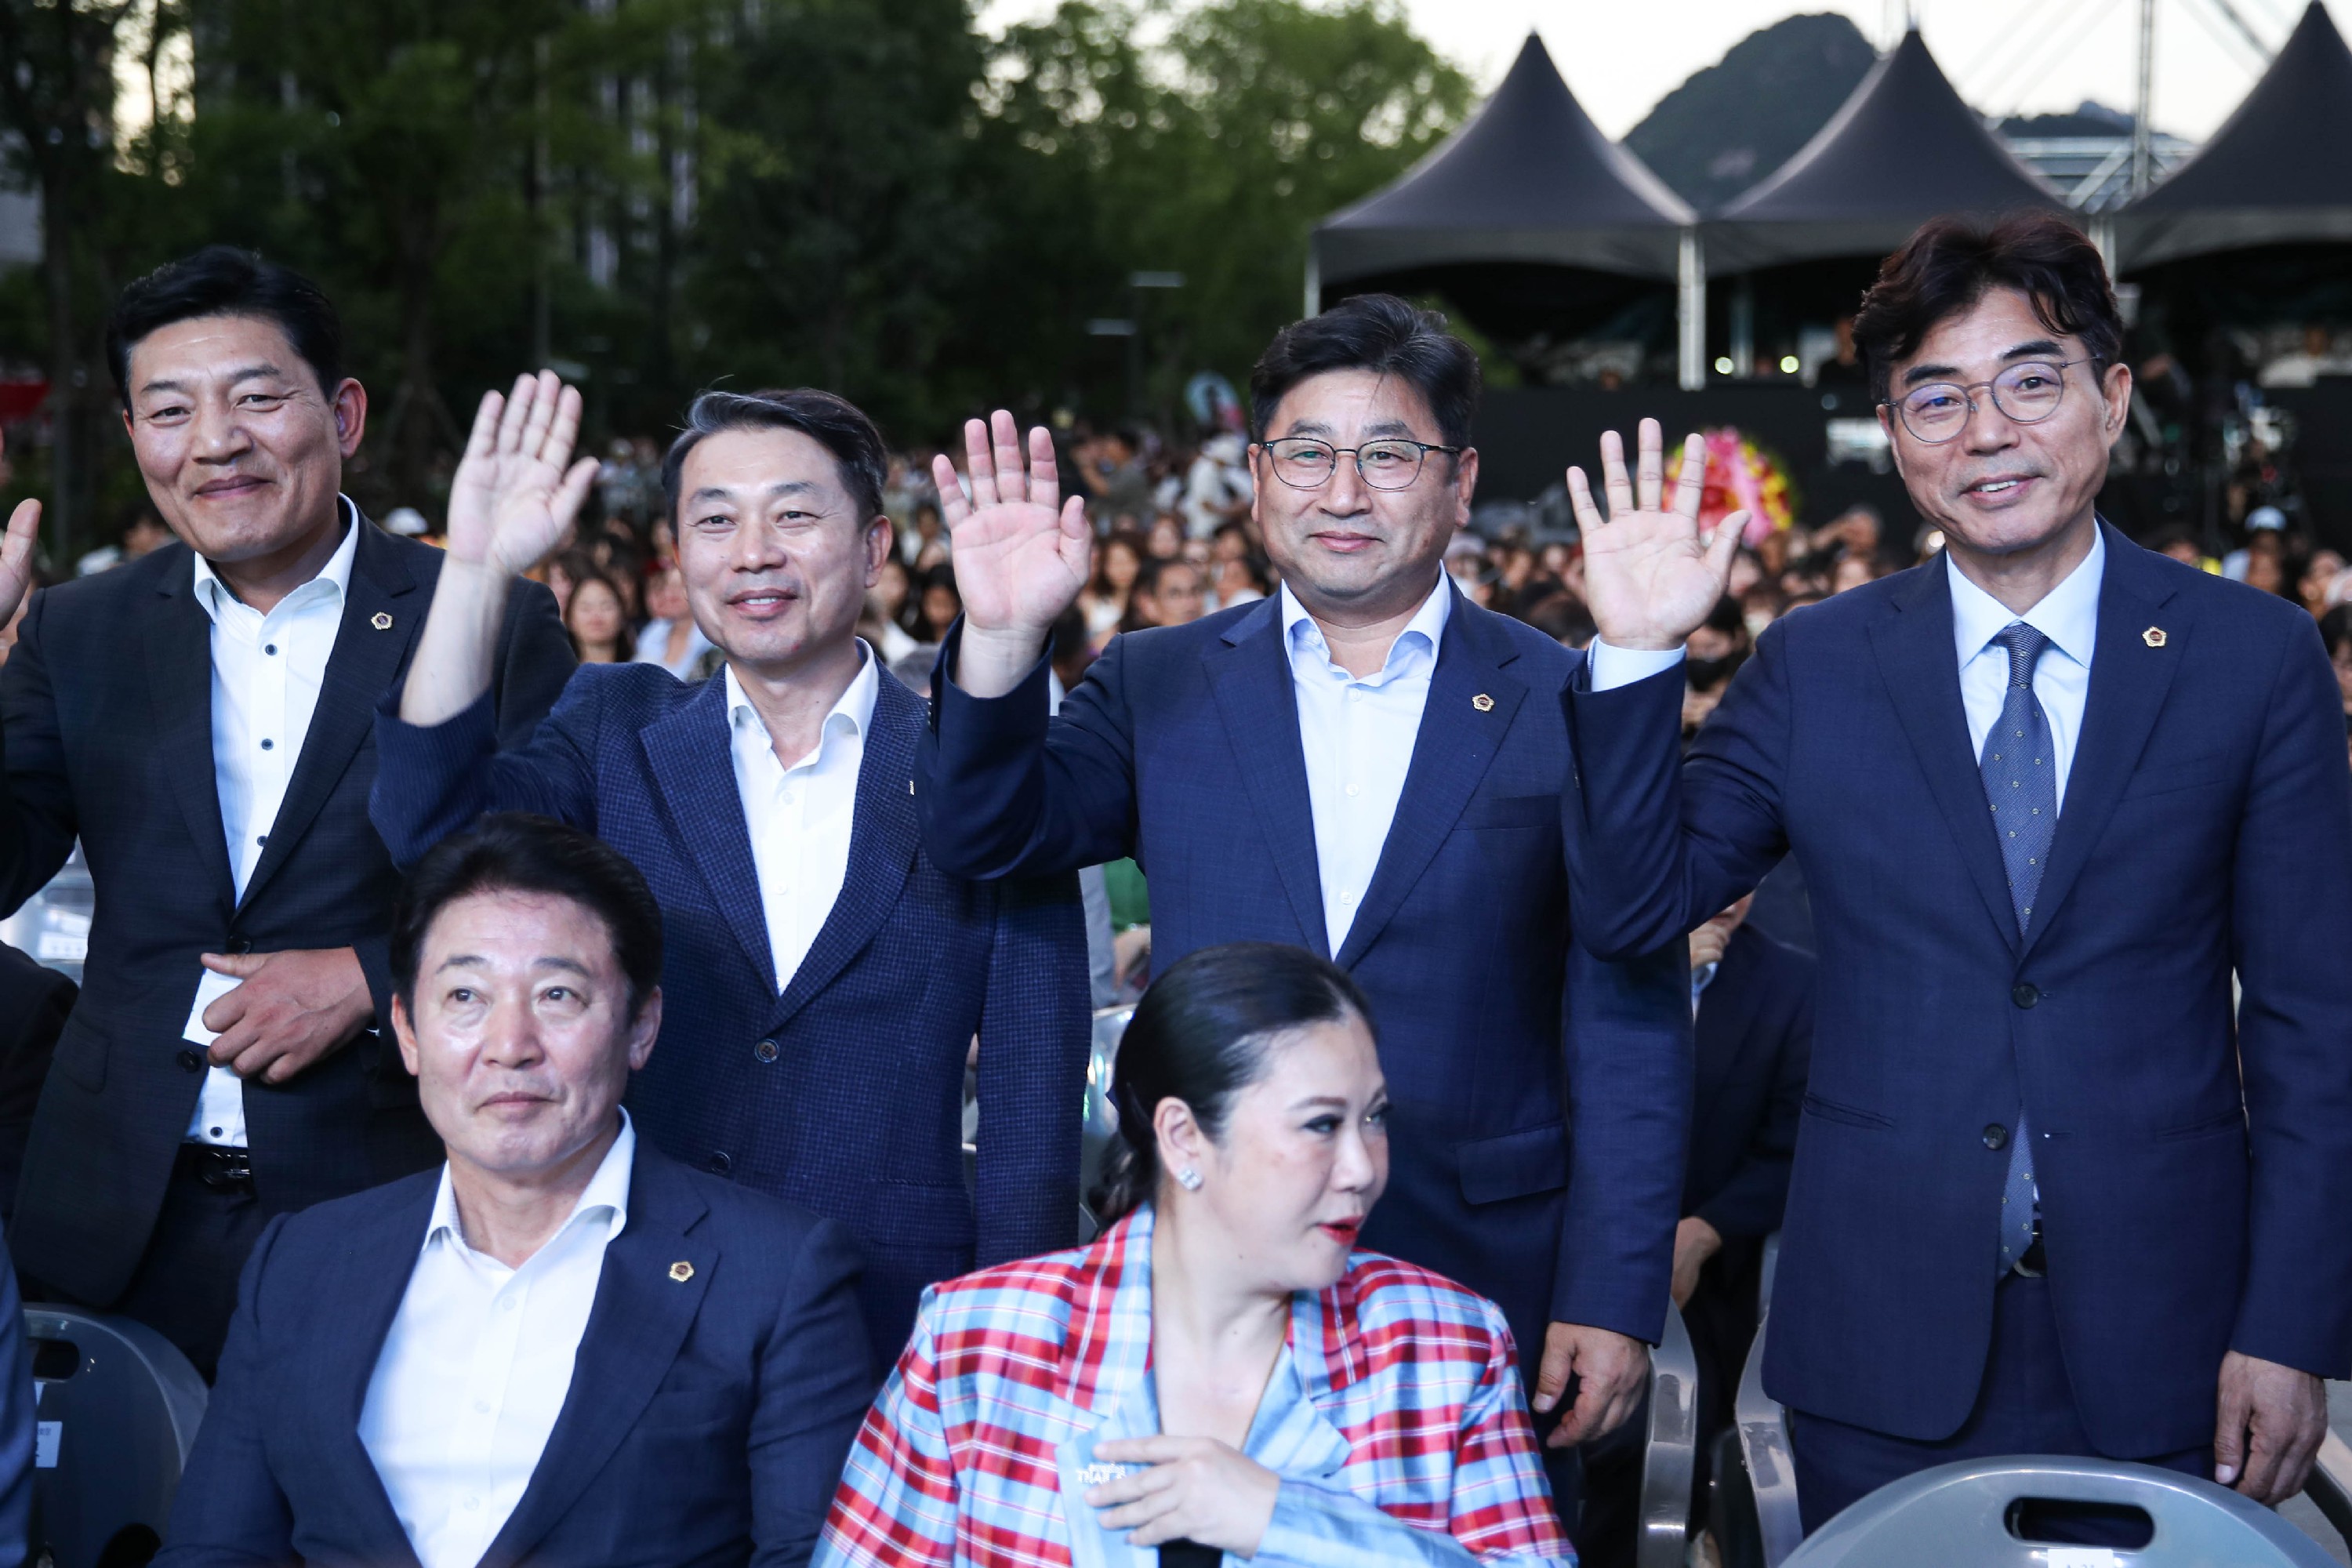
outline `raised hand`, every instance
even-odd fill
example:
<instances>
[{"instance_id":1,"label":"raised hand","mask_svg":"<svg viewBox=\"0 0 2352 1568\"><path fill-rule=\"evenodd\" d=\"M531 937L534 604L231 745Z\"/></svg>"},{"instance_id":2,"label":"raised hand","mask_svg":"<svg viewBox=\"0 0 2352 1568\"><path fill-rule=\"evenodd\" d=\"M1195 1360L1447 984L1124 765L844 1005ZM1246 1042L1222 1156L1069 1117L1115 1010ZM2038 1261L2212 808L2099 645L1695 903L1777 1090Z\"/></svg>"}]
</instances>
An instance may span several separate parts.
<instances>
[{"instance_id":1,"label":"raised hand","mask_svg":"<svg viewBox=\"0 0 2352 1568\"><path fill-rule=\"evenodd\" d=\"M451 559L490 567L509 576L525 573L553 551L570 531L600 465L593 458L570 462L581 423L582 397L576 388L562 384L551 370L519 377L509 397L488 392L481 402L463 458L452 480L448 509L447 546Z\"/></svg>"},{"instance_id":2,"label":"raised hand","mask_svg":"<svg viewBox=\"0 0 2352 1568\"><path fill-rule=\"evenodd\" d=\"M32 579L34 545L43 509L40 500L29 498L17 505L8 521L4 540L0 538L0 627L12 620L28 591ZM0 437L0 456L5 456L5 438Z\"/></svg>"},{"instance_id":3,"label":"raised hand","mask_svg":"<svg viewBox=\"0 0 2352 1568\"><path fill-rule=\"evenodd\" d=\"M1081 497L1061 502L1055 459L1049 433L1041 426L1031 431L1025 472L1016 424L1009 412L999 409L989 426L975 418L966 425L968 470L973 493L967 501L950 459L943 455L934 459L934 474L951 542L951 557L970 632L1040 642L1084 586L1089 568L1091 534Z\"/></svg>"},{"instance_id":4,"label":"raised hand","mask_svg":"<svg viewBox=\"0 0 2352 1568\"><path fill-rule=\"evenodd\" d=\"M1705 620L1724 594L1748 513L1737 511L1721 522L1711 540L1702 539L1697 521L1706 462L1703 440L1689 437L1673 506L1664 507L1662 435L1657 421L1643 418L1639 425L1636 477L1629 481L1621 437L1613 430L1601 437L1602 470L1610 513L1604 520L1581 468L1570 467L1566 480L1582 534L1587 602L1602 641L1621 649L1662 649L1680 647Z\"/></svg>"}]
</instances>

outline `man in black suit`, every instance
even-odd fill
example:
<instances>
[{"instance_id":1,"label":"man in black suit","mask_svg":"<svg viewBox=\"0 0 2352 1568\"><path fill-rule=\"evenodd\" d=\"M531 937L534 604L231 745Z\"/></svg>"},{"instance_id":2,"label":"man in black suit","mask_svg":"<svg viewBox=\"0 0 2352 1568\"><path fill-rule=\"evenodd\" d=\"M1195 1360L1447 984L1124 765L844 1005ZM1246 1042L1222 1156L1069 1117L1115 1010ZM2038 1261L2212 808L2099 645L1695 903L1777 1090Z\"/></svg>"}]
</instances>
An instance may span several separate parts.
<instances>
[{"instance_id":1,"label":"man in black suit","mask_svg":"<svg viewBox=\"0 0 2352 1568\"><path fill-rule=\"evenodd\" d=\"M389 1017L388 920L397 875L368 821L373 705L404 671L440 569L439 552L380 532L339 491L342 466L361 447L368 399L341 370L340 330L331 305L307 280L247 253L216 247L160 269L124 290L108 335L126 429L156 508L181 541L126 566L37 594L0 681L0 908L14 909L50 879L79 837L96 891L83 994L58 1045L29 1135L9 1242L21 1267L50 1296L121 1311L156 1326L208 1372L233 1307L236 1272L267 1218L425 1167L437 1156L410 1079L371 1028ZM499 724L519 739L546 712L573 663L550 596L525 584L508 605L495 687ZM0 552L0 621L24 596L39 508L19 507Z\"/></svg>"},{"instance_id":2,"label":"man in black suit","mask_svg":"<svg viewBox=\"0 0 2352 1568\"><path fill-rule=\"evenodd\" d=\"M708 1568L791 1568L807 1562L871 1391L851 1239L830 1221L661 1156L618 1107L630 1074L653 1054L662 1018L663 915L641 874L611 847L546 818L505 814L446 839L422 860L395 915L391 945L398 1044L448 1155L443 1168L271 1222L253 1253L213 1400L173 1506L163 1568L315 1563L416 1568L657 1563Z\"/></svg>"}]
</instances>

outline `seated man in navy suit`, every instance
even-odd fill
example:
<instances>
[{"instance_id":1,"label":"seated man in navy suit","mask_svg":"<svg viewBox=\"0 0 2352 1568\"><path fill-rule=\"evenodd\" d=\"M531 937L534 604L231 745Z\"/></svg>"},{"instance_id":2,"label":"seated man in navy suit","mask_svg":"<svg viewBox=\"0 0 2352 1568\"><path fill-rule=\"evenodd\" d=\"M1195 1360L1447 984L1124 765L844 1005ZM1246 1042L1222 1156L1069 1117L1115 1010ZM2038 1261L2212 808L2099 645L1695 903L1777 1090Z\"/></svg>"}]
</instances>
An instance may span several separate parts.
<instances>
[{"instance_id":1,"label":"seated man in navy suit","mask_svg":"<svg viewBox=\"0 0 2352 1568\"><path fill-rule=\"evenodd\" d=\"M1775 621L1682 760L1679 648L1721 593L1740 529L1735 517L1703 546L1696 521L1704 462L1687 463L1668 507L1657 425L1644 420L1633 474L1614 435L1602 443L1609 516L1570 469L1599 639L1569 702L1576 752L1565 808L1580 938L1602 953L1643 950L1719 910L1791 852L1809 887L1822 979L1762 1378L1789 1410L1801 1507L1811 1528L1879 1485L1943 1462L2023 1452L2139 1460L2210 1478L2266 1503L2295 1493L2326 1430L2323 1384L2352 1363L2352 791L2339 691L2313 619L2296 605L2145 551L2101 521L2095 506L2133 396L2116 302L2097 250L2063 219L2037 214L1928 224L1885 264L1855 321L1893 456L1914 504L1946 537L1942 557Z\"/></svg>"},{"instance_id":2,"label":"seated man in navy suit","mask_svg":"<svg viewBox=\"0 0 2352 1568\"><path fill-rule=\"evenodd\" d=\"M452 491L446 579L408 680L381 711L373 820L403 865L487 809L528 809L595 832L637 865L659 898L666 929L669 1042L633 1083L628 1103L653 1143L685 1162L804 1205L846 1226L863 1245L868 1333L885 1368L907 1338L921 1288L975 1268L1055 1249L1076 1239L1079 1131L1092 1010L1086 940L1075 877L978 887L946 874L918 840L914 760L925 710L855 633L892 536L879 502L886 457L875 426L846 401L820 391L706 394L696 401L662 470L688 598L698 625L726 658L719 675L688 687L655 665L584 666L528 744L500 752L486 705L496 613L512 581L563 537L593 475L593 459L568 468L580 398L548 374L487 398ZM964 1187L961 1116L967 1057L979 1037L976 1194Z\"/></svg>"},{"instance_id":3,"label":"seated man in navy suit","mask_svg":"<svg viewBox=\"0 0 2352 1568\"><path fill-rule=\"evenodd\" d=\"M447 1156L443 1168L271 1221L247 1264L216 1388L176 1497L163 1563L181 1567L318 1562L425 1568L656 1562L709 1567L805 1563L871 1390L849 1238L827 1220L674 1163L641 1141L619 1101L629 1077L652 1054L663 1018L661 916L644 880L622 856L586 835L541 818L505 815L444 842L415 870L397 909L391 949L394 1032Z\"/></svg>"},{"instance_id":4,"label":"seated man in navy suit","mask_svg":"<svg viewBox=\"0 0 2352 1568\"><path fill-rule=\"evenodd\" d=\"M1602 963L1575 950L1556 809L1569 761L1560 693L1583 656L1462 597L1442 567L1446 544L1467 521L1479 464L1467 437L1480 387L1476 355L1436 315L1381 295L1358 297L1280 332L1253 372L1255 513L1283 581L1279 595L1189 624L1121 635L1049 718L1047 633L1085 582L1090 536L1076 500L1062 508L1051 440L1039 429L1024 452L1009 413L967 427L972 503L943 458L938 469L967 617L945 647L919 786L925 845L948 870L978 878L1053 874L1133 855L1149 875L1156 963L1234 940L1285 942L1330 957L1365 987L1382 1020L1381 1058L1393 1091L1394 1174L1366 1242L1465 1282L1506 1310L1539 1413L1564 1413L1550 1435L1563 1510L1573 1517L1573 1444L1622 1422L1645 1386L1647 1347L1663 1331L1690 1083L1687 968L1678 931L1640 963Z\"/></svg>"}]
</instances>

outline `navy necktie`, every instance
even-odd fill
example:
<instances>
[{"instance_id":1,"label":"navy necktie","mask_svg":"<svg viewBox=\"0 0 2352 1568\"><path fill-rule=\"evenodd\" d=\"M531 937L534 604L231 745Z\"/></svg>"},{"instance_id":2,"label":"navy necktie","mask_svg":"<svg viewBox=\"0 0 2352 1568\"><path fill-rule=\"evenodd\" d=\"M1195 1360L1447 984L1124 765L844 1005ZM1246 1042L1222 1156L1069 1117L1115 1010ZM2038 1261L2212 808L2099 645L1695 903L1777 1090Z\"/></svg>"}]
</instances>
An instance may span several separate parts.
<instances>
[{"instance_id":1,"label":"navy necktie","mask_svg":"<svg viewBox=\"0 0 2352 1568\"><path fill-rule=\"evenodd\" d=\"M2000 718L1985 742L1979 767L2000 846L2020 934L2029 932L2036 897L2054 833L2058 804L2055 757L2046 717L2032 690L2035 668L2050 639L2020 621L2006 627L1994 638L2010 655L2009 683ZM2011 1139L2000 1229L2000 1271L2006 1275L2031 1246L2038 1198L2027 1117L2021 1107Z\"/></svg>"}]
</instances>

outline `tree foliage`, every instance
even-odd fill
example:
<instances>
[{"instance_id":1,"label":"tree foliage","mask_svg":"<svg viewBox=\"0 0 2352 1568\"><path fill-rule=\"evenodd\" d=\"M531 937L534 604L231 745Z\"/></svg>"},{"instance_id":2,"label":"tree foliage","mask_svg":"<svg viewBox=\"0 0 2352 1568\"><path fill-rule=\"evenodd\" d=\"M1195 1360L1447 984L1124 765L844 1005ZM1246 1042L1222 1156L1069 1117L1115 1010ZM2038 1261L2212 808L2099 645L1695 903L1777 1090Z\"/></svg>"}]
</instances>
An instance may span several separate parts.
<instances>
[{"instance_id":1,"label":"tree foliage","mask_svg":"<svg viewBox=\"0 0 2352 1568\"><path fill-rule=\"evenodd\" d=\"M1076 1L989 38L958 0L0 0L16 172L44 193L54 252L35 289L0 281L0 358L47 363L57 386L80 385L79 446L57 451L91 495L136 493L96 352L107 300L127 277L207 241L247 244L311 272L337 300L375 412L353 484L366 504L437 506L467 413L480 391L541 356L585 383L594 437L660 433L702 384L822 384L862 402L903 442L940 441L961 416L994 402L1098 418L1171 414L1185 375L1210 367L1239 381L1272 331L1298 312L1307 230L1318 218L1397 176L1457 123L1470 103L1469 82L1406 26L1393 0ZM109 100L138 57L153 83L173 39L193 61L190 106L126 132ZM1130 408L1129 343L1087 333L1103 317L1139 321L1140 408ZM1137 269L1181 272L1181 289L1132 289Z\"/></svg>"}]
</instances>

